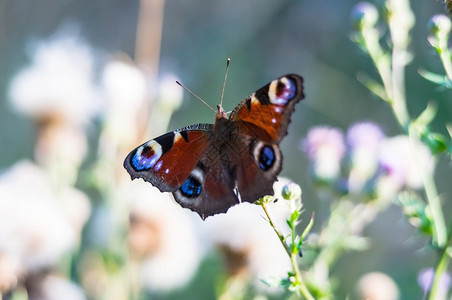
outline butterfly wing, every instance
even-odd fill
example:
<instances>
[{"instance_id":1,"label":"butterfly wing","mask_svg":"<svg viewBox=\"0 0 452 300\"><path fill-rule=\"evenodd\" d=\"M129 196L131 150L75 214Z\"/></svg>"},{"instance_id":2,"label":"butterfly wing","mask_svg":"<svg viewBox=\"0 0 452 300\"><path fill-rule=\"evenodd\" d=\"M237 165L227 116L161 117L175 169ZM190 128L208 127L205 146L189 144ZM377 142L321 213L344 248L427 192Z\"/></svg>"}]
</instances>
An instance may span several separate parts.
<instances>
[{"instance_id":1,"label":"butterfly wing","mask_svg":"<svg viewBox=\"0 0 452 300\"><path fill-rule=\"evenodd\" d=\"M125 159L124 166L133 179L142 178L151 183L163 192L172 192L175 199L182 207L188 208L196 212L204 219L208 216L226 211L230 207L240 202L234 192L235 182L228 171L221 162L221 147L216 146L213 142L213 124L197 124L167 133L143 144L132 151Z\"/></svg>"},{"instance_id":2,"label":"butterfly wing","mask_svg":"<svg viewBox=\"0 0 452 300\"><path fill-rule=\"evenodd\" d=\"M282 168L282 155L278 144L287 133L288 125L296 103L304 98L302 77L294 74L290 74L279 78L259 89L244 100L231 112L230 119L238 128L238 136L247 147L237 164L236 171L236 179L238 191L242 201L252 202L265 195L273 194L272 185Z\"/></svg>"},{"instance_id":3,"label":"butterfly wing","mask_svg":"<svg viewBox=\"0 0 452 300\"><path fill-rule=\"evenodd\" d=\"M287 129L290 122L290 118L294 110L295 104L304 98L303 87L303 79L300 75L290 74L272 81L252 94L241 102L231 113L229 119L238 123L243 133L251 136L255 136L266 142L273 143L279 143L287 133Z\"/></svg>"},{"instance_id":4,"label":"butterfly wing","mask_svg":"<svg viewBox=\"0 0 452 300\"><path fill-rule=\"evenodd\" d=\"M161 192L173 192L180 188L187 179L194 168L209 146L212 135L213 124L196 124L170 132L147 142L134 149L126 158L124 162L124 166L133 179L138 178L142 178L157 187Z\"/></svg>"},{"instance_id":5,"label":"butterfly wing","mask_svg":"<svg viewBox=\"0 0 452 300\"><path fill-rule=\"evenodd\" d=\"M226 212L232 206L240 202L235 191L235 179L233 174L228 167L228 164L222 155L222 149L219 149L215 143L211 143L209 147L181 187L173 193L174 197L179 204L196 212L204 219L209 216L216 214Z\"/></svg>"}]
</instances>

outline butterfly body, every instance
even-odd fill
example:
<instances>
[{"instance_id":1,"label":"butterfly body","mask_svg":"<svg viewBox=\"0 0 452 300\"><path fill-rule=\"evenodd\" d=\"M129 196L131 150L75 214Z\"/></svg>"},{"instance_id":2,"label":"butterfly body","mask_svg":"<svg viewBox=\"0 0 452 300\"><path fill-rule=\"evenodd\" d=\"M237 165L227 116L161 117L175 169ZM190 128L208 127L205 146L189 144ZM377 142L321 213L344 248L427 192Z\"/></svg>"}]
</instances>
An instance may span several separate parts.
<instances>
[{"instance_id":1,"label":"butterfly body","mask_svg":"<svg viewBox=\"0 0 452 300\"><path fill-rule=\"evenodd\" d=\"M282 156L279 146L280 141L287 133L287 129L295 104L303 98L302 79L299 75L286 75L271 82L246 98L232 111L229 118L219 104L214 124L196 124L170 132L145 143L133 150L125 159L124 166L132 178L142 178L151 183L163 192L172 192L176 201L182 206L197 212L203 218L227 211L230 207L243 201L252 202L265 195L273 194L272 185L282 168Z\"/></svg>"}]
</instances>

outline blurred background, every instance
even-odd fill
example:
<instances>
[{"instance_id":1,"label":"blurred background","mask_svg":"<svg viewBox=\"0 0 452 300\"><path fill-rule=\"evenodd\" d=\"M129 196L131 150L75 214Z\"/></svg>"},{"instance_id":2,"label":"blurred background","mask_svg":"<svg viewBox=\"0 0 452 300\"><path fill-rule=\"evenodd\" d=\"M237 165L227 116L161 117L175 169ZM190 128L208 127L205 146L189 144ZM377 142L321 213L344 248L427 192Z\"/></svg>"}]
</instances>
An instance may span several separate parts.
<instances>
[{"instance_id":1,"label":"blurred background","mask_svg":"<svg viewBox=\"0 0 452 300\"><path fill-rule=\"evenodd\" d=\"M132 182L121 164L127 153L143 142L171 130L195 123L214 123L214 113L175 84L178 79L212 106L219 102L227 57L231 60L223 107L228 111L256 89L284 74L297 73L304 77L306 99L296 106L287 136L281 144L284 160L282 176L298 183L303 189L304 214L302 227L314 211L322 220L321 203L309 170L309 160L301 145L309 129L323 124L344 131L357 122L368 121L376 122L387 137L399 135L401 131L389 107L357 80L358 73L379 78L370 60L351 40L350 12L357 1L289 1L251 0L247 1L81 0L1 0L0 5L0 228L0 299L235 299L256 297L278 299L289 295L261 284L260 279L281 275L287 262L277 247L259 211L248 205L202 222L196 214L177 207L170 195L163 195L140 180ZM400 299L421 299L422 290L418 283L419 271L434 265L434 252L426 250L427 241L404 219L399 205L388 205L361 232L370 242L365 249L343 253L331 269L337 300L351 295L361 277L370 272L383 272L399 287ZM438 114L432 125L433 130L444 134L452 113L451 92L439 89L418 74L419 68L442 72L441 64L428 42L427 22L433 15L445 12L441 1L427 0L410 3L416 19L410 49L414 57L406 72L408 109L412 116L417 116L432 98L438 104ZM440 158L435 176L439 192L446 200L451 194L449 158ZM323 226L321 222L314 224L313 232L319 232ZM374 5L381 8L385 2L375 0ZM451 207L446 205L445 216L450 215ZM233 275L240 280L228 281Z\"/></svg>"}]
</instances>

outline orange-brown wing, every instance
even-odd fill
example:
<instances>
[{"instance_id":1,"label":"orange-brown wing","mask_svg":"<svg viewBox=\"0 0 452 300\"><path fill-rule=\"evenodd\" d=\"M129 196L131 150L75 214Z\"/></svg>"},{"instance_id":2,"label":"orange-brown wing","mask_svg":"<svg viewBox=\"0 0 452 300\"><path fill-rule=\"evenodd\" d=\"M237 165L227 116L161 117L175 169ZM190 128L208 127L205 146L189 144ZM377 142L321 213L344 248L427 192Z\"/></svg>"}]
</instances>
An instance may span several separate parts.
<instances>
[{"instance_id":1,"label":"orange-brown wing","mask_svg":"<svg viewBox=\"0 0 452 300\"><path fill-rule=\"evenodd\" d=\"M240 103L230 114L229 119L236 122L239 128L241 133L258 138L265 142L272 143L279 143L286 134L291 115L297 102L304 98L303 87L303 79L300 75L290 74L272 81L252 94Z\"/></svg>"},{"instance_id":2,"label":"orange-brown wing","mask_svg":"<svg viewBox=\"0 0 452 300\"><path fill-rule=\"evenodd\" d=\"M147 142L134 149L126 158L124 162L124 166L133 179L138 178L142 178L151 183L163 192L174 192L183 185L209 146L212 134L213 125L209 124L197 124L167 133Z\"/></svg>"}]
</instances>

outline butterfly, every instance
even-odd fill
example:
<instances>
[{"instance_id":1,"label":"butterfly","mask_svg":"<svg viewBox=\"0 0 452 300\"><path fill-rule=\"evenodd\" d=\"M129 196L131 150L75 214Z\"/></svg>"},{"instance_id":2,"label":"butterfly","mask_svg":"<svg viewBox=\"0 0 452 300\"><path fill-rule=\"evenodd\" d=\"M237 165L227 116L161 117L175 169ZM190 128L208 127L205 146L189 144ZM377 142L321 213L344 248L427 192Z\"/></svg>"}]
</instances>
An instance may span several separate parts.
<instances>
[{"instance_id":1,"label":"butterfly","mask_svg":"<svg viewBox=\"0 0 452 300\"><path fill-rule=\"evenodd\" d=\"M171 192L178 203L182 206L198 213L202 219L220 213L224 213L231 207L242 202L253 202L266 195L273 195L273 184L281 170L283 157L279 145L285 135L296 103L304 98L302 76L290 74L274 80L256 91L239 103L228 117L220 104L217 108L214 124L195 124L166 133L137 147L125 158L124 165L132 179L141 178L149 182L163 192Z\"/></svg>"}]
</instances>

